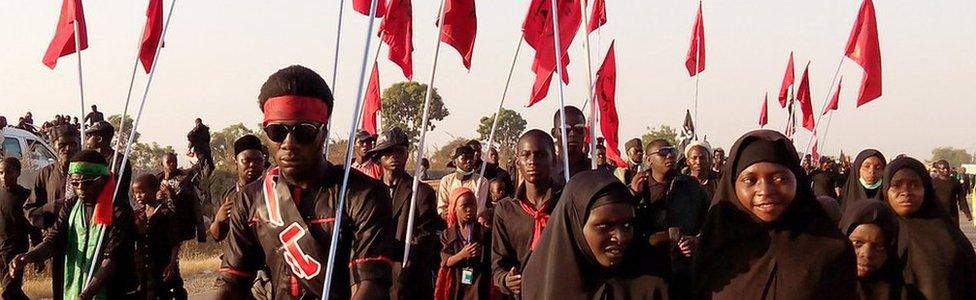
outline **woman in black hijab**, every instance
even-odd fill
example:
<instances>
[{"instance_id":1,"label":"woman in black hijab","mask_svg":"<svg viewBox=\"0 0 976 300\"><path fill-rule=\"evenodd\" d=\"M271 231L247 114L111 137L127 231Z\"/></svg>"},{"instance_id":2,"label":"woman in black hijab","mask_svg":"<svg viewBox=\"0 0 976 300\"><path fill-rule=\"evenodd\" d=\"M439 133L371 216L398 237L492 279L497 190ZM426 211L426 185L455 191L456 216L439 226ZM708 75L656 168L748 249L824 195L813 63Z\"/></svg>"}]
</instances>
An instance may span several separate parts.
<instances>
[{"instance_id":1,"label":"woman in black hijab","mask_svg":"<svg viewBox=\"0 0 976 300\"><path fill-rule=\"evenodd\" d=\"M846 208L851 204L866 199L872 199L877 200L881 197L879 192L882 185L882 175L886 164L886 160L884 156L880 151L873 149L867 149L860 152L856 158L849 173L844 189L843 198L841 202L842 211L846 212Z\"/></svg>"},{"instance_id":2,"label":"woman in black hijab","mask_svg":"<svg viewBox=\"0 0 976 300\"><path fill-rule=\"evenodd\" d=\"M743 135L733 146L702 232L698 250L692 258L698 296L706 299L855 299L856 279L856 261L850 244L826 213L814 195L791 141L780 133L769 130L756 130Z\"/></svg>"},{"instance_id":3,"label":"woman in black hijab","mask_svg":"<svg viewBox=\"0 0 976 300\"><path fill-rule=\"evenodd\" d=\"M891 162L885 170L883 179L882 198L892 209L898 217L899 229L897 252L899 260L904 266L902 272L906 295L912 299L976 299L976 254L971 244L956 225L952 224L949 217L939 205L928 172L922 163L910 157L901 157Z\"/></svg>"},{"instance_id":4,"label":"woman in black hijab","mask_svg":"<svg viewBox=\"0 0 976 300\"><path fill-rule=\"evenodd\" d=\"M898 222L893 212L884 204L875 200L866 200L850 204L840 223L840 228L850 241L853 246L857 259L857 273L858 279L857 290L859 299L866 300L872 300L899 299L901 290L900 279L901 275L898 269L896 252L898 231Z\"/></svg>"},{"instance_id":5,"label":"woman in black hijab","mask_svg":"<svg viewBox=\"0 0 976 300\"><path fill-rule=\"evenodd\" d=\"M609 173L597 171L585 171L574 176L565 187L561 198L555 208L538 246L526 263L522 279L522 299L556 299L560 300L593 299L668 299L667 286L663 279L654 275L651 267L643 263L652 260L640 257L649 252L643 247L646 243L636 242L633 224L636 202L626 186Z\"/></svg>"}]
</instances>

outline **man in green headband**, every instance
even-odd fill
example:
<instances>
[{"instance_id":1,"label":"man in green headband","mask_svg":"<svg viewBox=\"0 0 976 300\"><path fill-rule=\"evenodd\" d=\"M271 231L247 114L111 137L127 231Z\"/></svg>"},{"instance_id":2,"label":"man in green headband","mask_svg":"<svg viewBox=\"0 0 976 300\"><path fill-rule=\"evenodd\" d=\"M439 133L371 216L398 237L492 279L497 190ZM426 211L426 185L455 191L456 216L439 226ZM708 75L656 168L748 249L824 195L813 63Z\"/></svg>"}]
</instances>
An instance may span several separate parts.
<instances>
[{"instance_id":1,"label":"man in green headband","mask_svg":"<svg viewBox=\"0 0 976 300\"><path fill-rule=\"evenodd\" d=\"M75 195L65 201L54 224L47 232L42 242L23 254L16 256L10 263L10 276L18 276L26 264L41 261L59 254L59 250L63 249L64 263L53 267L61 270L62 294L64 299L121 299L135 292L137 284L133 268L133 218L131 208L125 203L115 204L112 198L115 186L115 181L103 156L96 151L86 150L78 153L72 158L68 168L68 182Z\"/></svg>"}]
</instances>

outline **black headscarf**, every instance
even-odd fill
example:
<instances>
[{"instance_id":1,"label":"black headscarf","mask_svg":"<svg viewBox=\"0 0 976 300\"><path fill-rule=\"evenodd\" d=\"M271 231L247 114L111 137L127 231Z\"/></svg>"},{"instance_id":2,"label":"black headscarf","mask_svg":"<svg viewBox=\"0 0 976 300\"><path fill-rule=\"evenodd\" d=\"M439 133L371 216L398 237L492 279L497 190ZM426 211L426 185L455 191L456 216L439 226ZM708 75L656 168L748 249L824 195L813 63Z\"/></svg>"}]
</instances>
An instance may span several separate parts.
<instances>
[{"instance_id":1,"label":"black headscarf","mask_svg":"<svg viewBox=\"0 0 976 300\"><path fill-rule=\"evenodd\" d=\"M862 224L873 224L881 228L886 240L887 259L882 267L873 274L870 278L858 279L858 293L859 299L898 299L900 294L900 282L901 274L899 270L897 252L898 222L895 215L888 206L876 200L865 200L849 204L840 223L840 230L849 237L856 227Z\"/></svg>"},{"instance_id":2,"label":"black headscarf","mask_svg":"<svg viewBox=\"0 0 976 300\"><path fill-rule=\"evenodd\" d=\"M700 297L718 299L853 299L855 291L856 262L850 242L844 237L816 199L791 141L780 133L769 130L757 130L745 134L732 147L701 235L699 244L693 258L695 284ZM797 180L795 197L778 222L767 224L759 220L739 202L735 192L735 181L741 171L758 162L768 162L780 164L791 170Z\"/></svg>"},{"instance_id":3,"label":"black headscarf","mask_svg":"<svg viewBox=\"0 0 976 300\"><path fill-rule=\"evenodd\" d=\"M865 160L871 157L878 157L882 163L886 163L886 160L884 156L880 151L873 149L867 149L860 152L852 165L848 175L846 183L844 187L843 201L841 203L842 211L846 212L846 208L852 203L867 199L880 199L880 187L873 197L870 197L867 193L866 188L860 183L860 170Z\"/></svg>"},{"instance_id":4,"label":"black headscarf","mask_svg":"<svg viewBox=\"0 0 976 300\"><path fill-rule=\"evenodd\" d=\"M888 164L883 175L882 198L886 204L890 206L886 192L890 187L892 177L899 170L908 169L916 173L921 177L925 192L923 203L918 211L907 217L898 216L899 230L897 253L899 259L904 266L902 274L906 292L912 298L923 297L929 299L976 299L976 255L972 245L940 206L927 170L921 162L907 156L898 158Z\"/></svg>"},{"instance_id":5,"label":"black headscarf","mask_svg":"<svg viewBox=\"0 0 976 300\"><path fill-rule=\"evenodd\" d=\"M667 287L662 278L653 275L650 268L640 263L650 259L640 259L640 255L647 253L638 239L633 240L624 260L616 269L606 270L599 266L583 235L583 228L592 209L622 199L632 205L636 203L625 185L609 173L597 171L584 171L574 176L566 186L543 234L539 246L529 259L523 272L522 299L554 299L563 300L588 299L667 299Z\"/></svg>"}]
</instances>

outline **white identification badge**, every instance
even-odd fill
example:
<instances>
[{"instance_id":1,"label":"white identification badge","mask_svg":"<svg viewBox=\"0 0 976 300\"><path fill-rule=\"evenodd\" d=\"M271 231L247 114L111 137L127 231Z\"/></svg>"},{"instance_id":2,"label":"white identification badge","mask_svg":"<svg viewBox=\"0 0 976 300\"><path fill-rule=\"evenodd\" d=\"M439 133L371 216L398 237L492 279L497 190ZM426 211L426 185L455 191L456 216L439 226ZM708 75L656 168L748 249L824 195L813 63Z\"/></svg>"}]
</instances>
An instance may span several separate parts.
<instances>
[{"instance_id":1,"label":"white identification badge","mask_svg":"<svg viewBox=\"0 0 976 300\"><path fill-rule=\"evenodd\" d=\"M471 285L473 282L473 269L469 267L463 269L462 272L461 280L462 284Z\"/></svg>"}]
</instances>

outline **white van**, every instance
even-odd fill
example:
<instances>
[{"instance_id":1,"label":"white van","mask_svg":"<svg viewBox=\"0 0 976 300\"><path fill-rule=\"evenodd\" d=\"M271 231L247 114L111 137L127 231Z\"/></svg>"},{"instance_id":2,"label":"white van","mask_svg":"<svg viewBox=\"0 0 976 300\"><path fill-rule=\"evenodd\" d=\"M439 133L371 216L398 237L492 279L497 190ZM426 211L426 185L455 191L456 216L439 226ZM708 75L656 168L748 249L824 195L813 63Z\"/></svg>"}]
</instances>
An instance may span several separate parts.
<instances>
[{"instance_id":1,"label":"white van","mask_svg":"<svg viewBox=\"0 0 976 300\"><path fill-rule=\"evenodd\" d=\"M22 186L31 189L39 170L48 165L56 162L57 158L53 149L45 140L28 131L12 127L7 127L2 130L3 134L2 152L4 156L11 156L20 158L23 164L22 173L18 181Z\"/></svg>"}]
</instances>

